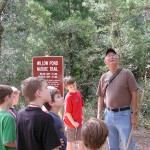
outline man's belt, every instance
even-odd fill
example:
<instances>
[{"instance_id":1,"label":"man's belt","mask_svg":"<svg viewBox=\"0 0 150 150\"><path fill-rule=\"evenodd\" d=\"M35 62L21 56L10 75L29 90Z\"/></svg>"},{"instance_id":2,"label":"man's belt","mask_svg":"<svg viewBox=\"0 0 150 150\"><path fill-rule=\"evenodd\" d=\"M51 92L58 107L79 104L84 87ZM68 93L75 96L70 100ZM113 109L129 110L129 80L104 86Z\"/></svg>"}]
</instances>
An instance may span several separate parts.
<instances>
[{"instance_id":1,"label":"man's belt","mask_svg":"<svg viewBox=\"0 0 150 150\"><path fill-rule=\"evenodd\" d=\"M110 111L117 112L121 111L130 110L130 107L123 107L119 108L115 108L111 109L112 108L106 108Z\"/></svg>"}]
</instances>

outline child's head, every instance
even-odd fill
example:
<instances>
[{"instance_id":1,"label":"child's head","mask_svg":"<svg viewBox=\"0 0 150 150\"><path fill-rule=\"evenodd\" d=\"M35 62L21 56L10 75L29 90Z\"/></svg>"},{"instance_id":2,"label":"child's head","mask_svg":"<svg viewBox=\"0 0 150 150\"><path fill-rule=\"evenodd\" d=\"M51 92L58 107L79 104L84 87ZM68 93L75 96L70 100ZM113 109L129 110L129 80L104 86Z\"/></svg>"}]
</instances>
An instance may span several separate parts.
<instances>
[{"instance_id":1,"label":"child's head","mask_svg":"<svg viewBox=\"0 0 150 150\"><path fill-rule=\"evenodd\" d=\"M14 98L13 103L13 107L15 104L16 106L19 100L19 96L20 92L16 87L11 87L13 91Z\"/></svg>"},{"instance_id":2,"label":"child's head","mask_svg":"<svg viewBox=\"0 0 150 150\"><path fill-rule=\"evenodd\" d=\"M22 81L21 85L22 93L26 100L27 98L30 102L33 101L38 98L39 100L39 98L44 102L49 101L50 97L50 93L47 87L47 83L46 82L43 78L39 77L30 77Z\"/></svg>"},{"instance_id":3,"label":"child's head","mask_svg":"<svg viewBox=\"0 0 150 150\"><path fill-rule=\"evenodd\" d=\"M60 91L56 88L52 86L50 86L46 87L50 90L51 96L51 101L49 102L44 103L45 108L49 111L50 111L52 107L56 107L61 108L64 104L64 100L61 96Z\"/></svg>"},{"instance_id":4,"label":"child's head","mask_svg":"<svg viewBox=\"0 0 150 150\"><path fill-rule=\"evenodd\" d=\"M6 97L11 98L13 91L10 86L6 85L0 85L0 104L2 104L6 101L5 100ZM12 100L11 104L13 102Z\"/></svg>"},{"instance_id":5,"label":"child's head","mask_svg":"<svg viewBox=\"0 0 150 150\"><path fill-rule=\"evenodd\" d=\"M100 149L105 142L109 132L107 127L105 123L99 119L93 118L89 119L83 126L82 131L82 136L84 144L88 149L92 150L96 150Z\"/></svg>"},{"instance_id":6,"label":"child's head","mask_svg":"<svg viewBox=\"0 0 150 150\"><path fill-rule=\"evenodd\" d=\"M64 84L65 88L71 92L75 92L77 88L76 87L76 82L74 78L70 76L66 76L64 79Z\"/></svg>"}]
</instances>

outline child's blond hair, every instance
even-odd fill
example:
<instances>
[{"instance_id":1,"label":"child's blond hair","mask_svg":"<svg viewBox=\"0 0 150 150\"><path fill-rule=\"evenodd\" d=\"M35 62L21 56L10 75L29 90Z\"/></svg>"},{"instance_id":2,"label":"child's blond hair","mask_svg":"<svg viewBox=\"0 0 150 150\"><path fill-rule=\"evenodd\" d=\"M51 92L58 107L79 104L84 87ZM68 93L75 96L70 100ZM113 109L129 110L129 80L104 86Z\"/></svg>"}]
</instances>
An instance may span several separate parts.
<instances>
[{"instance_id":1,"label":"child's blond hair","mask_svg":"<svg viewBox=\"0 0 150 150\"><path fill-rule=\"evenodd\" d=\"M12 86L11 89L12 87L13 93L14 95L18 95L20 92L16 87Z\"/></svg>"}]
</instances>

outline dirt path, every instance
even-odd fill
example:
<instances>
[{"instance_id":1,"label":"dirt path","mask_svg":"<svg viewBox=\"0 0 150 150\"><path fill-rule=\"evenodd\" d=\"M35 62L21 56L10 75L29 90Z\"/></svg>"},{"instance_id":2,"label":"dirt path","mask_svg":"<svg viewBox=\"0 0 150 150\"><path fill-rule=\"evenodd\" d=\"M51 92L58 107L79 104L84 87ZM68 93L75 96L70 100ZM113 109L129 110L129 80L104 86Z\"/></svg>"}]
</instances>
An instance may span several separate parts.
<instances>
[{"instance_id":1,"label":"dirt path","mask_svg":"<svg viewBox=\"0 0 150 150\"><path fill-rule=\"evenodd\" d=\"M145 128L140 128L137 130L135 130L134 135L136 143L136 146L137 150L150 150L150 129L146 130Z\"/></svg>"},{"instance_id":2,"label":"dirt path","mask_svg":"<svg viewBox=\"0 0 150 150\"><path fill-rule=\"evenodd\" d=\"M140 128L137 129L133 131L135 132L133 133L134 135L136 147L136 150L150 150L150 129ZM103 150L108 150L108 147L107 142L102 149Z\"/></svg>"},{"instance_id":3,"label":"dirt path","mask_svg":"<svg viewBox=\"0 0 150 150\"><path fill-rule=\"evenodd\" d=\"M147 129L139 127L138 129L134 130L134 134L133 132L134 135L136 147L136 150L150 150L150 129ZM103 147L102 150L108 150L108 148L107 141L106 143ZM74 145L74 150L78 150L79 149L77 145Z\"/></svg>"}]
</instances>

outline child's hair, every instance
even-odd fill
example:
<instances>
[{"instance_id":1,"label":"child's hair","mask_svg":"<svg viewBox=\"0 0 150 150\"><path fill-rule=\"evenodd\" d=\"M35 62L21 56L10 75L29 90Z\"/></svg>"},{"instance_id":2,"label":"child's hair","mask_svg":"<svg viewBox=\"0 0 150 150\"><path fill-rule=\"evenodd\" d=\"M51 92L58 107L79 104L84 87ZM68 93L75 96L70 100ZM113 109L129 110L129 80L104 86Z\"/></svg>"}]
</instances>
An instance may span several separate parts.
<instances>
[{"instance_id":1,"label":"child's hair","mask_svg":"<svg viewBox=\"0 0 150 150\"><path fill-rule=\"evenodd\" d=\"M67 85L71 85L75 83L75 79L74 78L70 76L66 76L63 81L64 81L64 85L66 88Z\"/></svg>"},{"instance_id":2,"label":"child's hair","mask_svg":"<svg viewBox=\"0 0 150 150\"><path fill-rule=\"evenodd\" d=\"M60 94L60 91L56 88L52 86L50 86L46 87L50 90L51 96L51 101L56 102L54 101L54 97L56 94ZM48 102L45 102L44 104L45 108L49 111L51 110L51 107Z\"/></svg>"},{"instance_id":3,"label":"child's hair","mask_svg":"<svg viewBox=\"0 0 150 150\"><path fill-rule=\"evenodd\" d=\"M45 81L43 78L39 77L30 77L22 81L21 86L22 93L26 100L27 98L29 101L33 101L35 99L35 95L36 91L41 89L44 81Z\"/></svg>"},{"instance_id":4,"label":"child's hair","mask_svg":"<svg viewBox=\"0 0 150 150\"><path fill-rule=\"evenodd\" d=\"M11 97L10 96L13 92L13 91L10 86L6 85L0 85L0 104L3 104L4 102L5 97L7 96Z\"/></svg>"},{"instance_id":5,"label":"child's hair","mask_svg":"<svg viewBox=\"0 0 150 150\"><path fill-rule=\"evenodd\" d=\"M13 93L14 95L18 95L20 92L16 87L12 86L11 89L12 87Z\"/></svg>"},{"instance_id":6,"label":"child's hair","mask_svg":"<svg viewBox=\"0 0 150 150\"><path fill-rule=\"evenodd\" d=\"M102 120L94 118L89 119L83 126L82 129L82 134L83 142L86 147L91 150L95 150L100 149L105 142L109 132L107 127L105 123Z\"/></svg>"}]
</instances>

